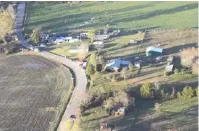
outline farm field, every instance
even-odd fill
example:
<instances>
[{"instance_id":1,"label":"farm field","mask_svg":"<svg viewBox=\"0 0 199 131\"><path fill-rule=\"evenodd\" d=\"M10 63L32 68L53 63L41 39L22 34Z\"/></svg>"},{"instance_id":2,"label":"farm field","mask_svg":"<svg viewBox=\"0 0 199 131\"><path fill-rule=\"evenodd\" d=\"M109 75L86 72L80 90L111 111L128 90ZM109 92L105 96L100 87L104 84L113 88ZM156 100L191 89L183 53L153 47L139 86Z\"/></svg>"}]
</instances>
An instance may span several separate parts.
<instances>
[{"instance_id":1,"label":"farm field","mask_svg":"<svg viewBox=\"0 0 199 131\"><path fill-rule=\"evenodd\" d=\"M59 123L59 120L63 111L68 100L69 95L71 91L71 75L69 69L59 64L49 60L40 56L30 55L11 55L7 56L1 56L0 71L0 91L1 89L0 98L0 113L1 111L0 120L0 130L15 130L19 131L26 130L30 130L45 131L54 130Z\"/></svg>"},{"instance_id":2,"label":"farm field","mask_svg":"<svg viewBox=\"0 0 199 131\"><path fill-rule=\"evenodd\" d=\"M91 28L96 30L103 28L108 24L113 27L120 28L124 30L140 29L151 28L181 28L190 27L197 28L198 26L197 19L198 21L198 6L197 2L92 2L70 3L65 3L41 2L28 4L27 11L28 16L26 20L25 28L26 32L30 33L33 28L37 27L41 27L44 32L56 33L60 33L75 32L79 30L91 29Z\"/></svg>"}]
</instances>

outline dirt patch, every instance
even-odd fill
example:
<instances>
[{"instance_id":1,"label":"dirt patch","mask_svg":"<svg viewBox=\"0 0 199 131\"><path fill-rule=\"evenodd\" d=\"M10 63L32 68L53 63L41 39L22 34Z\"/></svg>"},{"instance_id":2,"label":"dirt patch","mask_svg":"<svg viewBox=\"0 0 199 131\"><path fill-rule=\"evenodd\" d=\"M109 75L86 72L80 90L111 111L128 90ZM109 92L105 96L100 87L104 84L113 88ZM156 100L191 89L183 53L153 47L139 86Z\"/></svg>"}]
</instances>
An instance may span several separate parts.
<instances>
[{"instance_id":1,"label":"dirt patch","mask_svg":"<svg viewBox=\"0 0 199 131\"><path fill-rule=\"evenodd\" d=\"M71 75L69 70L65 67L55 62L49 60L40 56L28 55L15 55L11 56L0 57L0 91L0 113L1 111L0 120L0 130L12 130L21 131L26 130L45 131L53 128L54 124L57 122L57 118L60 117L60 112L66 103L67 99L68 92L71 81Z\"/></svg>"}]
</instances>

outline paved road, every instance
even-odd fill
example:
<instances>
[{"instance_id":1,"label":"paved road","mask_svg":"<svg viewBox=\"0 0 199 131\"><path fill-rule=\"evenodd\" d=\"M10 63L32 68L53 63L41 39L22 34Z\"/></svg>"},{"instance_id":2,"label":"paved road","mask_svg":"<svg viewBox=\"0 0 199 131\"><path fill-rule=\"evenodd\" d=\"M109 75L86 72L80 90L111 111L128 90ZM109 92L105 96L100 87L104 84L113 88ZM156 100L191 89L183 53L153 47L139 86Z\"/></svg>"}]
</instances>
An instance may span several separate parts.
<instances>
[{"instance_id":1,"label":"paved road","mask_svg":"<svg viewBox=\"0 0 199 131\"><path fill-rule=\"evenodd\" d=\"M41 55L50 59L52 59L61 63L67 66L72 69L75 75L75 87L68 105L62 118L62 120L59 127L58 128L59 131L66 131L62 129L63 122L71 118L69 117L74 114L75 114L78 108L78 107L83 99L84 96L86 92L86 87L87 81L85 73L83 69L79 67L76 63L71 60L64 57L58 56L49 52L45 51L41 51L40 53ZM24 2L20 2L18 5L16 16L16 31L19 42L20 42L24 47L29 48L33 46L26 42L22 34L23 23L24 19L25 11L25 7L26 3Z\"/></svg>"}]
</instances>

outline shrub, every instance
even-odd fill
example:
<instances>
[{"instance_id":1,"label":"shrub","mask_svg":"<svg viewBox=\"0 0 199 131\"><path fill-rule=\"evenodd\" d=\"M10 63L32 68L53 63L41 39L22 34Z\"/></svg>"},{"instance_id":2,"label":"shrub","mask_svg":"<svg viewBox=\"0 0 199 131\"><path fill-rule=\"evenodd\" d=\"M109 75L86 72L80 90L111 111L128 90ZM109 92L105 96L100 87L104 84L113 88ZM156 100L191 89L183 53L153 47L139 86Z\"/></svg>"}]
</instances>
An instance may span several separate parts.
<instances>
[{"instance_id":1,"label":"shrub","mask_svg":"<svg viewBox=\"0 0 199 131\"><path fill-rule=\"evenodd\" d=\"M155 103L155 111L158 111L159 113L160 109L161 104L157 103Z\"/></svg>"},{"instance_id":2,"label":"shrub","mask_svg":"<svg viewBox=\"0 0 199 131\"><path fill-rule=\"evenodd\" d=\"M104 105L105 109L109 110L110 109L114 107L115 103L114 99L115 98L111 97L109 99L104 102Z\"/></svg>"},{"instance_id":3,"label":"shrub","mask_svg":"<svg viewBox=\"0 0 199 131\"><path fill-rule=\"evenodd\" d=\"M109 80L111 80L112 76L111 78L111 75L106 75L106 79Z\"/></svg>"},{"instance_id":4,"label":"shrub","mask_svg":"<svg viewBox=\"0 0 199 131\"><path fill-rule=\"evenodd\" d=\"M181 92L177 92L177 97L180 98L181 98Z\"/></svg>"},{"instance_id":5,"label":"shrub","mask_svg":"<svg viewBox=\"0 0 199 131\"><path fill-rule=\"evenodd\" d=\"M174 86L173 85L172 90L171 98L175 98L176 96L176 90Z\"/></svg>"},{"instance_id":6,"label":"shrub","mask_svg":"<svg viewBox=\"0 0 199 131\"><path fill-rule=\"evenodd\" d=\"M182 92L183 99L184 98L192 98L194 95L194 90L191 88L193 87L185 86Z\"/></svg>"},{"instance_id":7,"label":"shrub","mask_svg":"<svg viewBox=\"0 0 199 131\"><path fill-rule=\"evenodd\" d=\"M125 81L127 78L128 67L126 67L122 69L121 75L122 75Z\"/></svg>"},{"instance_id":8,"label":"shrub","mask_svg":"<svg viewBox=\"0 0 199 131\"><path fill-rule=\"evenodd\" d=\"M185 70L186 69L182 68L180 74L183 75L185 74Z\"/></svg>"},{"instance_id":9,"label":"shrub","mask_svg":"<svg viewBox=\"0 0 199 131\"><path fill-rule=\"evenodd\" d=\"M179 73L179 69L176 68L174 71L174 74L178 74Z\"/></svg>"},{"instance_id":10,"label":"shrub","mask_svg":"<svg viewBox=\"0 0 199 131\"><path fill-rule=\"evenodd\" d=\"M144 98L148 99L153 98L153 91L151 85L152 84L146 83L142 85L140 89L140 95Z\"/></svg>"},{"instance_id":11,"label":"shrub","mask_svg":"<svg viewBox=\"0 0 199 131\"><path fill-rule=\"evenodd\" d=\"M178 74L173 74L171 77L171 79L176 80L187 80L192 78L196 75L190 74L186 73L188 74L184 74L176 73Z\"/></svg>"},{"instance_id":12,"label":"shrub","mask_svg":"<svg viewBox=\"0 0 199 131\"><path fill-rule=\"evenodd\" d=\"M161 98L165 98L165 93L163 89L161 90L160 91Z\"/></svg>"},{"instance_id":13,"label":"shrub","mask_svg":"<svg viewBox=\"0 0 199 131\"><path fill-rule=\"evenodd\" d=\"M130 71L134 71L134 67L133 64L129 64L129 66L128 66Z\"/></svg>"},{"instance_id":14,"label":"shrub","mask_svg":"<svg viewBox=\"0 0 199 131\"><path fill-rule=\"evenodd\" d=\"M99 62L102 64L106 63L105 62L105 58L103 56L99 56Z\"/></svg>"},{"instance_id":15,"label":"shrub","mask_svg":"<svg viewBox=\"0 0 199 131\"><path fill-rule=\"evenodd\" d=\"M113 75L111 81L114 82L118 81L118 78L117 80L116 75Z\"/></svg>"},{"instance_id":16,"label":"shrub","mask_svg":"<svg viewBox=\"0 0 199 131\"><path fill-rule=\"evenodd\" d=\"M185 67L190 68L192 65L194 57L198 56L198 53L197 48L193 48L195 47L191 48L183 49L182 52L181 50L179 54L181 59L181 64Z\"/></svg>"}]
</instances>

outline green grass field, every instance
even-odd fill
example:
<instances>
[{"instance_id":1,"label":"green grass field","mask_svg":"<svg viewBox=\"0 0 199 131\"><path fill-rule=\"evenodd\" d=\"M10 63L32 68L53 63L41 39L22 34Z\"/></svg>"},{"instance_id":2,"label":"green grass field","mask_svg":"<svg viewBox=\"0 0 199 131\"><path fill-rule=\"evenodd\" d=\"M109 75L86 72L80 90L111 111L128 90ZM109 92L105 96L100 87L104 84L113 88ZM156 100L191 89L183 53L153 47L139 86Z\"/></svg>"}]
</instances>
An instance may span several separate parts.
<instances>
[{"instance_id":1,"label":"green grass field","mask_svg":"<svg viewBox=\"0 0 199 131\"><path fill-rule=\"evenodd\" d=\"M173 28L198 27L198 6L197 2L85 2L68 4L68 3L56 4L52 2L51 3L47 2L46 3L38 2L38 4L28 4L27 11L28 15L25 28L27 32L36 27L42 27L42 30L54 33L59 33L75 31L93 28L97 29L104 27L108 24L113 27L123 28L128 30L129 29L157 28Z\"/></svg>"}]
</instances>

